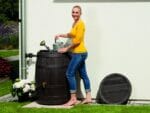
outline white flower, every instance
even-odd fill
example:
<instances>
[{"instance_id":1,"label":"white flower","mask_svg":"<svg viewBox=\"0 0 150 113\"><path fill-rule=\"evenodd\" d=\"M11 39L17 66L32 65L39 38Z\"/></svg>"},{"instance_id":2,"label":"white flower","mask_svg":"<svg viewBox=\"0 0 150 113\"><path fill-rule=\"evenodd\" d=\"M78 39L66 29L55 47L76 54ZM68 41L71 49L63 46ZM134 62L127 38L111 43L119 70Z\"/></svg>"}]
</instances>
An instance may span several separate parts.
<instances>
[{"instance_id":1,"label":"white flower","mask_svg":"<svg viewBox=\"0 0 150 113\"><path fill-rule=\"evenodd\" d=\"M23 89L23 93L29 92L30 90L30 85L29 84L25 84Z\"/></svg>"},{"instance_id":2,"label":"white flower","mask_svg":"<svg viewBox=\"0 0 150 113\"><path fill-rule=\"evenodd\" d=\"M16 96L20 95L18 94L29 93L30 98L33 92L34 94L35 89L36 90L35 86L35 82L34 81L30 81L25 79L21 80L17 79L19 80L15 80L17 81L13 84L12 96L13 94L13 96L18 95Z\"/></svg>"},{"instance_id":3,"label":"white flower","mask_svg":"<svg viewBox=\"0 0 150 113\"><path fill-rule=\"evenodd\" d=\"M30 87L32 91L35 91L35 84L31 84Z\"/></svg>"},{"instance_id":4,"label":"white flower","mask_svg":"<svg viewBox=\"0 0 150 113\"><path fill-rule=\"evenodd\" d=\"M19 82L17 82L13 84L13 88L15 89L19 88L23 88L23 85Z\"/></svg>"},{"instance_id":5,"label":"white flower","mask_svg":"<svg viewBox=\"0 0 150 113\"><path fill-rule=\"evenodd\" d=\"M27 80L21 80L20 83L23 87L25 84L31 83Z\"/></svg>"},{"instance_id":6,"label":"white flower","mask_svg":"<svg viewBox=\"0 0 150 113\"><path fill-rule=\"evenodd\" d=\"M29 93L29 97L33 96L32 95L30 91Z\"/></svg>"}]
</instances>

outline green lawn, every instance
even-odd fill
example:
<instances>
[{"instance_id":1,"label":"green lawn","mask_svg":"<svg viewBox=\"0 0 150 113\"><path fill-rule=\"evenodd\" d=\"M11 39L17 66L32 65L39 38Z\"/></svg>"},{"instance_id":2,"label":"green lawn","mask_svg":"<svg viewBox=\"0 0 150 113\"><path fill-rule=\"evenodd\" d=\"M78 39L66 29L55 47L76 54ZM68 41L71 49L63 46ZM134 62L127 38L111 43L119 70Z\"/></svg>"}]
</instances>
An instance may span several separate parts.
<instances>
[{"instance_id":1,"label":"green lawn","mask_svg":"<svg viewBox=\"0 0 150 113\"><path fill-rule=\"evenodd\" d=\"M23 106L31 102L0 102L0 113L150 113L150 105L104 105L100 104L90 105L81 105L81 104L69 109L65 109L45 108L23 108ZM0 82L0 96L10 93L10 90L12 86L12 84L11 80L7 80L4 82Z\"/></svg>"},{"instance_id":2,"label":"green lawn","mask_svg":"<svg viewBox=\"0 0 150 113\"><path fill-rule=\"evenodd\" d=\"M11 90L12 84L11 80L5 80L7 81L0 82L0 96L4 96L3 95L11 93ZM0 111L0 113L1 113L1 112Z\"/></svg>"},{"instance_id":3,"label":"green lawn","mask_svg":"<svg viewBox=\"0 0 150 113\"><path fill-rule=\"evenodd\" d=\"M17 55L19 54L19 50L0 50L0 57L7 57Z\"/></svg>"},{"instance_id":4,"label":"green lawn","mask_svg":"<svg viewBox=\"0 0 150 113\"><path fill-rule=\"evenodd\" d=\"M74 107L70 109L66 109L44 108L23 108L22 106L31 102L0 102L0 113L150 113L150 105L118 105L104 105L100 104L90 105L81 105L81 104ZM12 82L9 80L8 80L4 82L0 82L0 96L10 93L10 90L12 86Z\"/></svg>"},{"instance_id":5,"label":"green lawn","mask_svg":"<svg viewBox=\"0 0 150 113\"><path fill-rule=\"evenodd\" d=\"M70 109L62 109L46 108L23 108L21 107L27 103L10 102L3 103L5 102L1 103L0 104L0 113L150 113L150 106L147 105L143 106L144 105L140 106L134 106L118 105L99 105L101 104L97 105L78 105Z\"/></svg>"}]
</instances>

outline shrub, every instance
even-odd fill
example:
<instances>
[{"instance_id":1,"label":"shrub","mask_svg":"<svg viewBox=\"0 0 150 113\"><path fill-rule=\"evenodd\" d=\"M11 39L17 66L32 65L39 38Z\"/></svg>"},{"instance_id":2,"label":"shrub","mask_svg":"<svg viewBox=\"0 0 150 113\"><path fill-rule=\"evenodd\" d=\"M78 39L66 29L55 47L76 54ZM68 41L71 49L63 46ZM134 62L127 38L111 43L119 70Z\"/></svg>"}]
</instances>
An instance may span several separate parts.
<instances>
[{"instance_id":1,"label":"shrub","mask_svg":"<svg viewBox=\"0 0 150 113\"><path fill-rule=\"evenodd\" d=\"M0 23L2 23L8 20L8 19L5 14L0 14Z\"/></svg>"},{"instance_id":2,"label":"shrub","mask_svg":"<svg viewBox=\"0 0 150 113\"><path fill-rule=\"evenodd\" d=\"M14 80L19 77L19 61L18 60L16 61L11 61L10 63L12 67L11 74L10 73L10 78L12 81L16 81Z\"/></svg>"},{"instance_id":3,"label":"shrub","mask_svg":"<svg viewBox=\"0 0 150 113\"><path fill-rule=\"evenodd\" d=\"M8 61L2 58L0 58L0 76L4 76L12 74L11 73L12 66L11 65Z\"/></svg>"},{"instance_id":4,"label":"shrub","mask_svg":"<svg viewBox=\"0 0 150 113\"><path fill-rule=\"evenodd\" d=\"M8 21L2 24L0 22L0 49L18 49L19 47L19 38L18 27L18 23L13 21Z\"/></svg>"},{"instance_id":5,"label":"shrub","mask_svg":"<svg viewBox=\"0 0 150 113\"><path fill-rule=\"evenodd\" d=\"M12 34L14 35L10 35L10 40L9 44L13 46L11 47L17 49L19 46L19 39L18 34Z\"/></svg>"},{"instance_id":6,"label":"shrub","mask_svg":"<svg viewBox=\"0 0 150 113\"><path fill-rule=\"evenodd\" d=\"M25 79L21 80L20 79L16 79L16 80L13 85L12 90L12 96L17 96L18 97L18 101L27 101L29 99L34 99L35 93L36 93L35 82L34 81L30 81Z\"/></svg>"}]
</instances>

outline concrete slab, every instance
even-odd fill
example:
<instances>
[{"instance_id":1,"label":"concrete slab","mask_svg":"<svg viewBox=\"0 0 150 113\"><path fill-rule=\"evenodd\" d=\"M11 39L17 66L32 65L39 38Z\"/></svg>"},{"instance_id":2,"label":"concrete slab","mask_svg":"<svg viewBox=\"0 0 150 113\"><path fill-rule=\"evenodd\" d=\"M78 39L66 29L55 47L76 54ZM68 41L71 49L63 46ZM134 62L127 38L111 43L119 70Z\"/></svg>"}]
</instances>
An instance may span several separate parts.
<instances>
[{"instance_id":1,"label":"concrete slab","mask_svg":"<svg viewBox=\"0 0 150 113\"><path fill-rule=\"evenodd\" d=\"M17 55L15 56L5 57L6 60L11 61L15 61L19 60L19 55Z\"/></svg>"},{"instance_id":2,"label":"concrete slab","mask_svg":"<svg viewBox=\"0 0 150 113\"><path fill-rule=\"evenodd\" d=\"M0 98L0 102L10 102L17 101L19 99L16 97L14 97L10 94L6 94L8 95L5 95L1 97Z\"/></svg>"},{"instance_id":3,"label":"concrete slab","mask_svg":"<svg viewBox=\"0 0 150 113\"><path fill-rule=\"evenodd\" d=\"M28 104L22 107L25 108L56 108L69 109L73 107L74 106L70 106L58 105L43 105L37 103L37 102L33 102L29 104Z\"/></svg>"}]
</instances>

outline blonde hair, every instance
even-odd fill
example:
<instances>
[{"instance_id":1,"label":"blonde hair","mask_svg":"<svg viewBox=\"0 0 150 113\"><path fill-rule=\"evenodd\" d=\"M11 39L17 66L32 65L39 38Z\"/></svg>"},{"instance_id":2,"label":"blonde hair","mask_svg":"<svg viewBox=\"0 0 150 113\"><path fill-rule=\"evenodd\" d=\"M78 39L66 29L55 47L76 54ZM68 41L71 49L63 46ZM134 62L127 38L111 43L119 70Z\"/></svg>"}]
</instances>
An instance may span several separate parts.
<instances>
[{"instance_id":1,"label":"blonde hair","mask_svg":"<svg viewBox=\"0 0 150 113\"><path fill-rule=\"evenodd\" d=\"M81 14L82 14L82 10L81 6L77 5L75 5L75 7L74 5L72 9L77 8L79 9Z\"/></svg>"}]
</instances>

